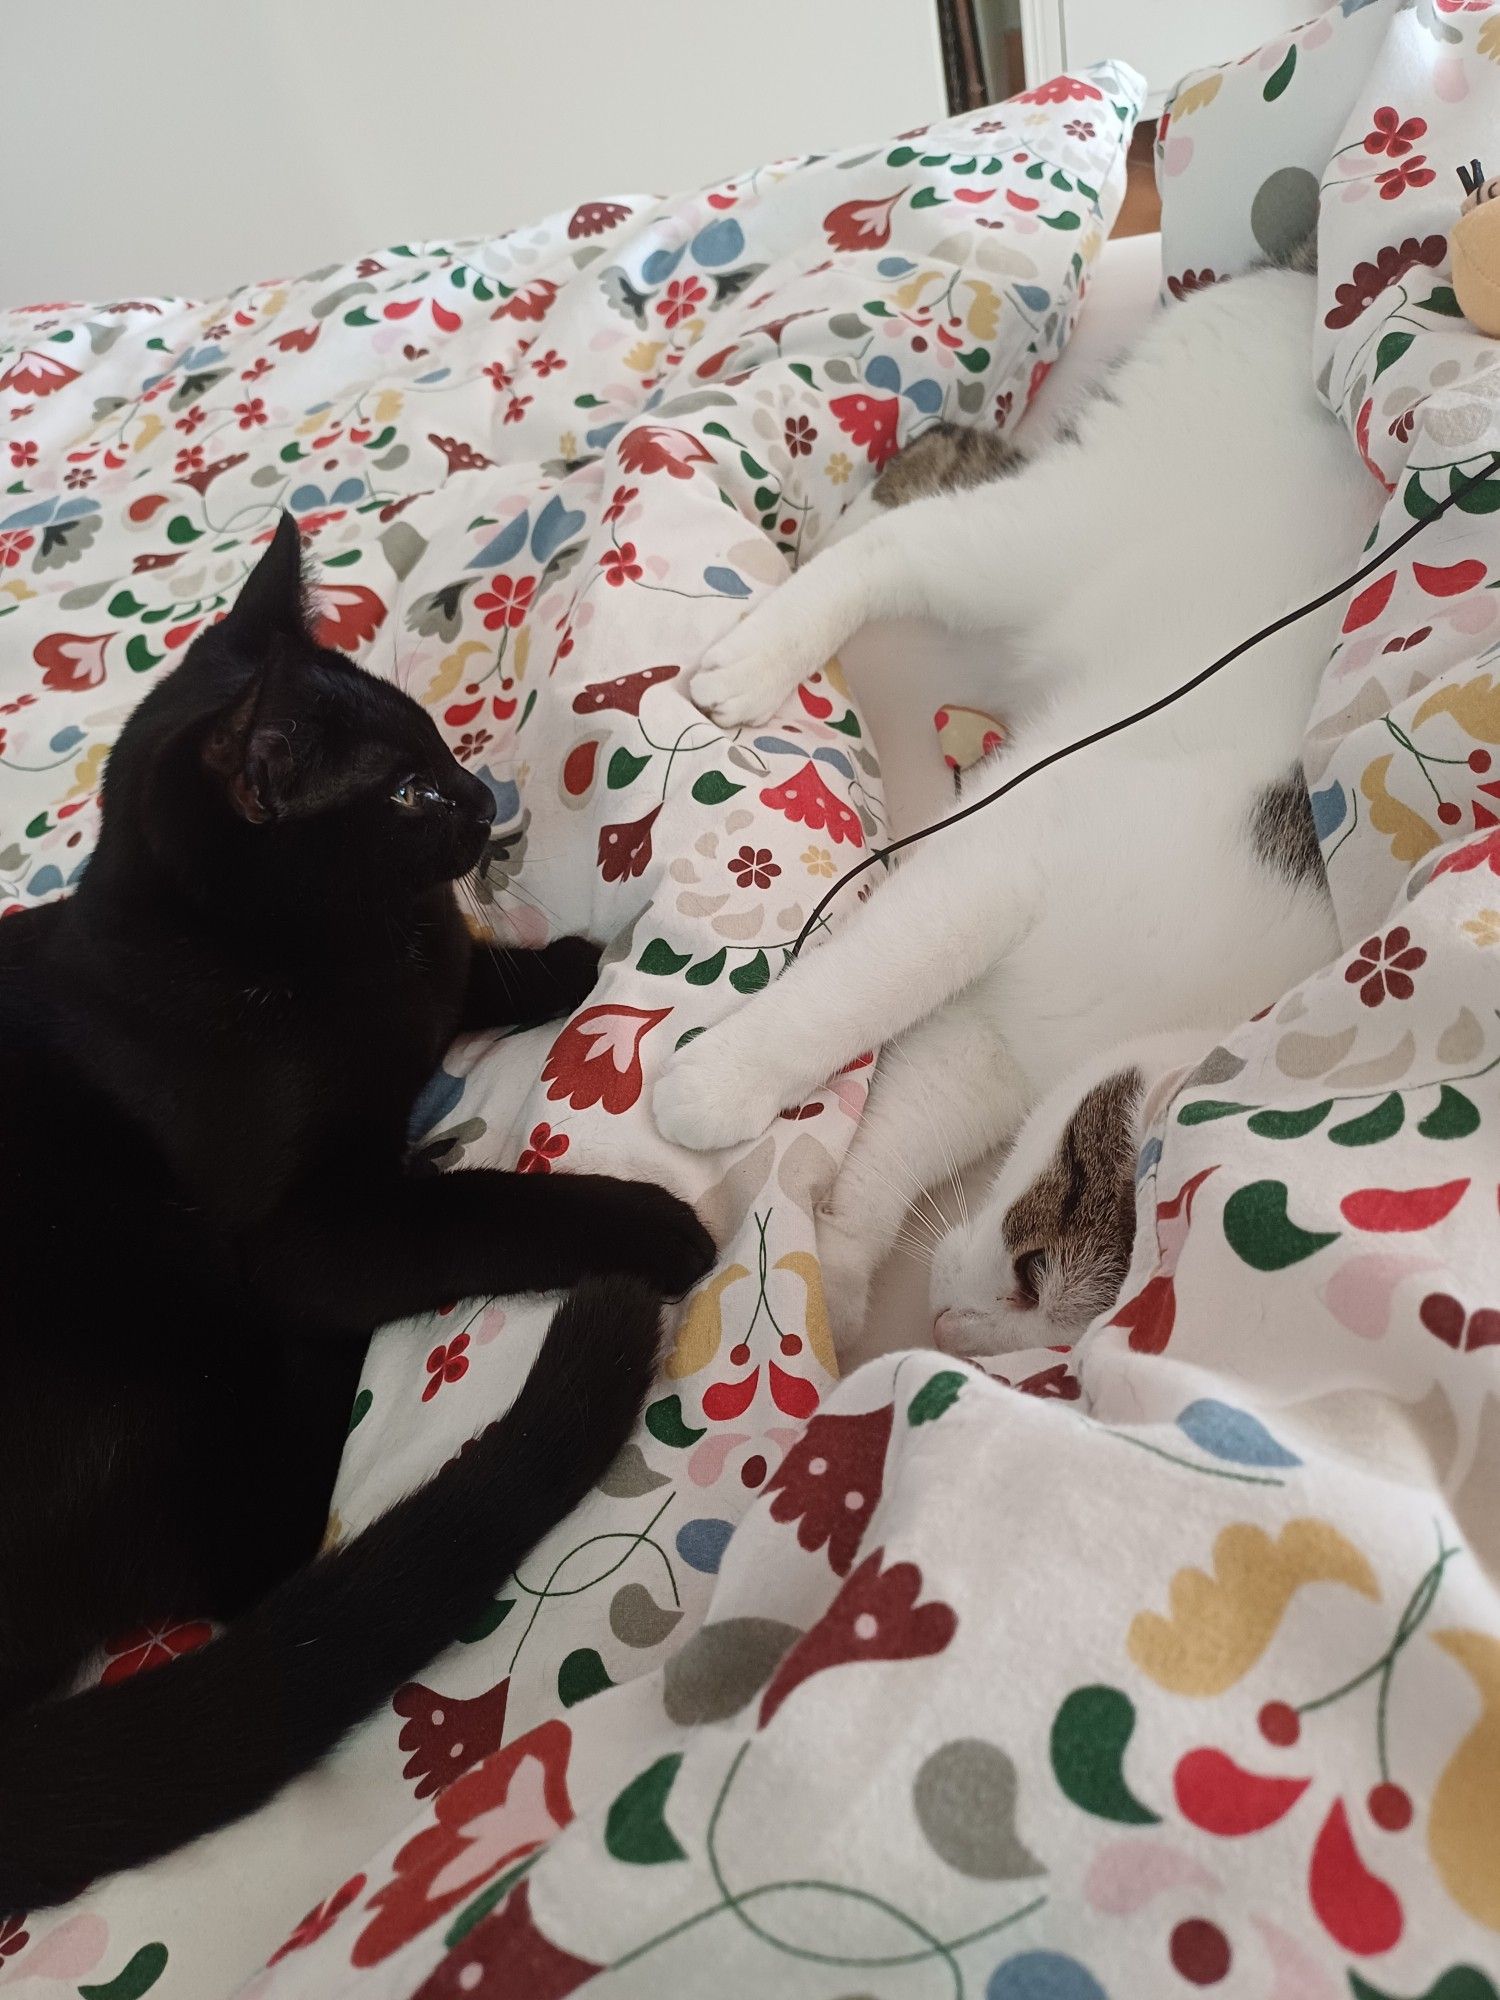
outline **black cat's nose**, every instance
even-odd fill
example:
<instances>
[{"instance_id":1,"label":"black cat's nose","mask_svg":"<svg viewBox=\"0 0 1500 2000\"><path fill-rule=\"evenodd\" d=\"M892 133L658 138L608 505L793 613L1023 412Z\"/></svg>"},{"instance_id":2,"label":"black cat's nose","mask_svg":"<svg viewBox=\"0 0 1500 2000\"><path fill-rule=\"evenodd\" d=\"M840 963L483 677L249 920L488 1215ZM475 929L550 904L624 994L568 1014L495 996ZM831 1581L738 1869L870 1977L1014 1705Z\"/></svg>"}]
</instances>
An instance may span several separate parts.
<instances>
[{"instance_id":1,"label":"black cat's nose","mask_svg":"<svg viewBox=\"0 0 1500 2000\"><path fill-rule=\"evenodd\" d=\"M497 816L497 801L487 787L481 785L474 803L475 816L484 826L489 827L493 825Z\"/></svg>"}]
</instances>

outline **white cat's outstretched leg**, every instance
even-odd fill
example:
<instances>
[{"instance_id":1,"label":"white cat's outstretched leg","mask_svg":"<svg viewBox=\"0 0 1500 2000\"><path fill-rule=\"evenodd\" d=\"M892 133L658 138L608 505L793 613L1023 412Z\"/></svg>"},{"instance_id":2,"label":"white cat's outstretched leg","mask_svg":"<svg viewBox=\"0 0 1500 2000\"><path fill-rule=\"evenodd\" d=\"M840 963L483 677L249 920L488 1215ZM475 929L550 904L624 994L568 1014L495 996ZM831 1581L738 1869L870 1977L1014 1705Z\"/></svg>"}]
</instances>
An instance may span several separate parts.
<instances>
[{"instance_id":1,"label":"white cat's outstretched leg","mask_svg":"<svg viewBox=\"0 0 1500 2000\"><path fill-rule=\"evenodd\" d=\"M1012 629L1031 623L1055 587L1061 552L1073 546L1053 502L1050 469L1041 469L988 487L924 498L881 515L822 552L767 595L709 651L691 683L692 698L722 728L765 721L861 627L877 618L917 617L960 631Z\"/></svg>"},{"instance_id":2,"label":"white cat's outstretched leg","mask_svg":"<svg viewBox=\"0 0 1500 2000\"><path fill-rule=\"evenodd\" d=\"M753 1137L854 1058L911 1027L973 981L1011 946L1030 922L1039 885L1036 874L1015 850L1003 856L976 843L938 841L921 851L878 888L848 925L753 999L671 1058L656 1085L651 1104L659 1130L669 1139L701 1151L726 1147Z\"/></svg>"},{"instance_id":3,"label":"white cat's outstretched leg","mask_svg":"<svg viewBox=\"0 0 1500 2000\"><path fill-rule=\"evenodd\" d=\"M841 1349L864 1325L872 1277L890 1250L910 1204L923 1209L926 1231L933 1228L933 1209L920 1192L954 1178L1018 1126L1027 1106L1027 1085L999 1030L994 1008L981 989L960 995L882 1053L865 1110L835 1184L817 1216L818 1245L832 1330ZM913 1327L914 1341L924 1329Z\"/></svg>"}]
</instances>

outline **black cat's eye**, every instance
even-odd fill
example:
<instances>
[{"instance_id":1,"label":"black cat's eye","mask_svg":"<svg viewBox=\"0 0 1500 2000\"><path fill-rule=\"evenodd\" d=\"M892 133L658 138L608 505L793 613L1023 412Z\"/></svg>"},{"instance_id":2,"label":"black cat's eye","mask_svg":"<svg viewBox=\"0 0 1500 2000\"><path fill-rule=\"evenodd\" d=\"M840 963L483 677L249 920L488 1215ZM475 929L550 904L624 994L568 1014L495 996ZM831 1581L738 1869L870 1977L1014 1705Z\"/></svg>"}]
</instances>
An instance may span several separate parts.
<instances>
[{"instance_id":1,"label":"black cat's eye","mask_svg":"<svg viewBox=\"0 0 1500 2000\"><path fill-rule=\"evenodd\" d=\"M1033 1307L1039 1303L1041 1286L1045 1270L1046 1252L1039 1250L1032 1250L1022 1254L1014 1262L1015 1297L1018 1302Z\"/></svg>"},{"instance_id":2,"label":"black cat's eye","mask_svg":"<svg viewBox=\"0 0 1500 2000\"><path fill-rule=\"evenodd\" d=\"M389 795L391 803L407 810L417 810L441 801L442 795L435 787L415 774L410 774L399 781Z\"/></svg>"}]
</instances>

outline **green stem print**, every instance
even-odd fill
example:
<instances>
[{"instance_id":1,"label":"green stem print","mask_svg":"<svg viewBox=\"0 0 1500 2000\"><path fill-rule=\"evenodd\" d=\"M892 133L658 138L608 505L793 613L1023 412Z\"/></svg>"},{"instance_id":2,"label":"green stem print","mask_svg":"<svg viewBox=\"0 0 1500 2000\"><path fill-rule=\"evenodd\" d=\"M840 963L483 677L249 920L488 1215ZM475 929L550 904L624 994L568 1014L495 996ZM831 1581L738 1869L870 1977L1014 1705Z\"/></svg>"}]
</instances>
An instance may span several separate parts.
<instances>
[{"instance_id":1,"label":"green stem print","mask_svg":"<svg viewBox=\"0 0 1500 2000\"><path fill-rule=\"evenodd\" d=\"M989 1923L951 1939L943 1939L889 1900L843 1883L817 1878L791 1878L735 1889L728 1880L719 1844L720 1827L731 1792L753 1744L753 1737L740 1745L715 1799L706 1830L705 1855L718 1895L715 1901L633 1947L614 1961L610 1969L618 1972L726 1912L750 1935L776 1952L805 1963L863 1971L911 1966L930 1961L941 1962L949 1977L954 2000L965 2000L970 1988L958 1956L969 1947L1018 1924L1041 1910L1048 1899L1041 1895ZM906 1932L915 1942L910 1950L869 1953L822 1951L779 1934L766 1916L751 1911L773 1898L804 1898L809 1896L833 1899L838 1905L861 1907Z\"/></svg>"}]
</instances>

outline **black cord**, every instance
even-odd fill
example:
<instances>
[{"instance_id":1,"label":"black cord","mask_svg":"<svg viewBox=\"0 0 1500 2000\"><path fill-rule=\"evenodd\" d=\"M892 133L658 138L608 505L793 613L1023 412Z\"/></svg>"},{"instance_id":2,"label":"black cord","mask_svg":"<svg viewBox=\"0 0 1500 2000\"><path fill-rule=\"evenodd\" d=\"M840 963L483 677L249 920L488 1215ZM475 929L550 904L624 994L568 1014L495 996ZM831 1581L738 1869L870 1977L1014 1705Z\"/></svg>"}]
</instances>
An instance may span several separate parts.
<instances>
[{"instance_id":1,"label":"black cord","mask_svg":"<svg viewBox=\"0 0 1500 2000\"><path fill-rule=\"evenodd\" d=\"M1046 755L986 794L941 819L873 851L831 885L819 901L790 950L790 960L795 960L834 899L862 873L910 846L959 823L1006 796L1030 778L1073 755L1130 728L1175 704L1258 644L1347 593L1388 560L1475 487L1500 469L1499 451L1478 472L1454 486L1447 497L1349 576L1246 638L1188 680L1144 706Z\"/></svg>"}]
</instances>

